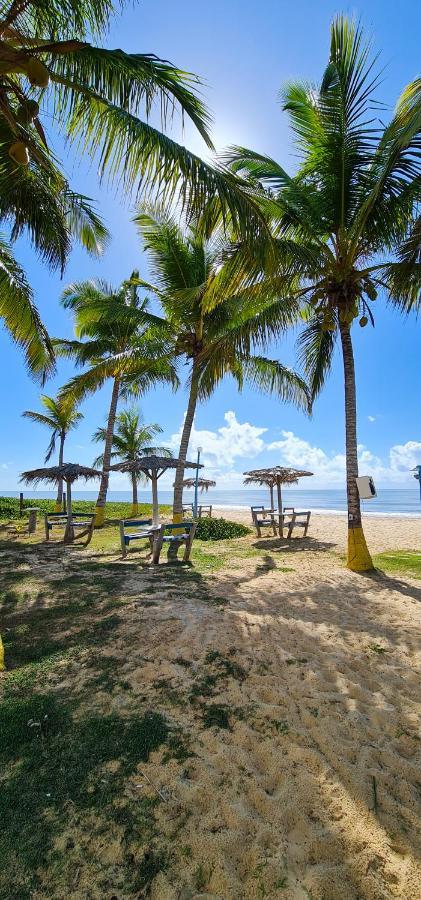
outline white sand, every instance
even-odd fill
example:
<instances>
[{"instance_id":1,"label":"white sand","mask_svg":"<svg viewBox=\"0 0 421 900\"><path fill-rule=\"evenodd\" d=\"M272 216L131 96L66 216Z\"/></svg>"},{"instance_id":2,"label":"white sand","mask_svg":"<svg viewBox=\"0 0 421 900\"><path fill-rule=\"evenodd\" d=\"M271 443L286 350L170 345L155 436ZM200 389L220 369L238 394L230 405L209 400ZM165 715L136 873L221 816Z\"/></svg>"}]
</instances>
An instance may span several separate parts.
<instances>
[{"instance_id":1,"label":"white sand","mask_svg":"<svg viewBox=\"0 0 421 900\"><path fill-rule=\"evenodd\" d=\"M406 549L421 550L421 517L378 516L368 515L363 517L363 522L366 538L370 548L374 553L389 549ZM347 519L345 514L328 515L321 513L312 513L309 534L310 538L330 544L333 549L338 549L344 552L346 544ZM216 512L225 518L243 523L251 526L251 516L249 510L241 510L233 508L227 508Z\"/></svg>"}]
</instances>

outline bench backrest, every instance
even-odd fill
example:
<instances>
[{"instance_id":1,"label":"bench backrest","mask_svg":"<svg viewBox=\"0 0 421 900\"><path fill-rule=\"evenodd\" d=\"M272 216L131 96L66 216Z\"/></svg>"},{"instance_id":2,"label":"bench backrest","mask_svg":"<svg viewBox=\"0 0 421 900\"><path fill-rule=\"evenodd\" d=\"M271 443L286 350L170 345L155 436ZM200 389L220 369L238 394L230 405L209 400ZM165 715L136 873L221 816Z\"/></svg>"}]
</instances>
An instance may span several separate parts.
<instances>
[{"instance_id":1,"label":"bench backrest","mask_svg":"<svg viewBox=\"0 0 421 900\"><path fill-rule=\"evenodd\" d=\"M162 528L164 531L171 531L182 528L184 531L186 533L192 530L192 529L195 524L193 521L189 520L190 521L183 521L179 523L173 523L163 524Z\"/></svg>"},{"instance_id":2,"label":"bench backrest","mask_svg":"<svg viewBox=\"0 0 421 900\"><path fill-rule=\"evenodd\" d=\"M150 518L141 520L137 519L123 520L120 521L120 524L124 529L132 527L137 527L148 526L152 525L152 519Z\"/></svg>"},{"instance_id":3,"label":"bench backrest","mask_svg":"<svg viewBox=\"0 0 421 900\"><path fill-rule=\"evenodd\" d=\"M54 513L46 513L45 516L48 519L67 519L67 513L60 512ZM95 515L95 513L72 513L72 519L81 518L85 519Z\"/></svg>"}]
</instances>

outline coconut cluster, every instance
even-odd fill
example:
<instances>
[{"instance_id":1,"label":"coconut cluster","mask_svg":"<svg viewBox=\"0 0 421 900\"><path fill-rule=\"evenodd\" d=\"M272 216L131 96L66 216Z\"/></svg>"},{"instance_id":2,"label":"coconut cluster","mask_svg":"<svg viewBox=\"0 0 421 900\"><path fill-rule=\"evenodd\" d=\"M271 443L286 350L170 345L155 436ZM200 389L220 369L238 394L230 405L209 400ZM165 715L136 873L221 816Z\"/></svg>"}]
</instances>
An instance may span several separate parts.
<instances>
[{"instance_id":1,"label":"coconut cluster","mask_svg":"<svg viewBox=\"0 0 421 900\"><path fill-rule=\"evenodd\" d=\"M338 317L340 323L349 325L360 316L359 323L362 328L367 326L369 319L365 312L368 308L367 302L362 295L364 294L373 302L377 297L377 291L371 279L367 279L361 283L359 292L356 290L346 297L335 295L335 289L315 291L309 302L316 312L323 313L322 330L328 332L334 332L336 327ZM360 315L362 306L363 315Z\"/></svg>"},{"instance_id":2,"label":"coconut cluster","mask_svg":"<svg viewBox=\"0 0 421 900\"><path fill-rule=\"evenodd\" d=\"M32 57L22 67L32 87L45 88L48 86L50 78L48 69L38 58ZM37 101L33 99L25 99L20 105L15 115L16 122L23 127L26 128L32 124L39 114L39 105ZM27 144L23 139L12 142L8 152L12 160L19 166L28 166L30 161L30 157Z\"/></svg>"}]
</instances>

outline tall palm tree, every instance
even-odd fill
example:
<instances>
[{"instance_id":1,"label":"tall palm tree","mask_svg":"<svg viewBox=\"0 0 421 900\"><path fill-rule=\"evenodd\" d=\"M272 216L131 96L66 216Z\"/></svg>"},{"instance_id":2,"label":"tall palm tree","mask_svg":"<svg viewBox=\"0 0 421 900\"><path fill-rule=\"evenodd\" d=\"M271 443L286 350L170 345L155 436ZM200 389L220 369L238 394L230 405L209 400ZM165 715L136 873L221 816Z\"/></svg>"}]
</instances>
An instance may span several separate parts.
<instances>
[{"instance_id":1,"label":"tall palm tree","mask_svg":"<svg viewBox=\"0 0 421 900\"><path fill-rule=\"evenodd\" d=\"M299 341L313 400L322 388L332 364L335 342L339 340L343 361L345 394L346 472L348 511L348 567L355 571L371 570L373 564L363 533L359 495L356 480L358 476L356 392L352 328L358 318L361 328L374 321L372 306L380 289L388 300L407 311L419 304L420 274L420 226L417 214L421 197L421 82L413 82L404 92L388 125L383 125L377 117L379 106L374 96L378 82L369 44L365 40L360 26L340 15L332 23L329 61L318 86L299 82L288 85L283 92L283 108L288 111L302 163L293 177L271 158L243 148L233 148L224 156L235 172L240 172L265 195L277 247L278 264L265 274L283 295L301 302L306 324Z\"/></svg>"},{"instance_id":2,"label":"tall palm tree","mask_svg":"<svg viewBox=\"0 0 421 900\"><path fill-rule=\"evenodd\" d=\"M57 438L59 441L58 466L62 465L64 460L64 444L68 432L75 428L84 416L77 410L71 398L65 398L60 396L53 398L47 395L41 395L40 400L46 412L40 412L29 410L24 411L22 415L32 421L45 426L50 429L52 433L45 457L44 462L47 463L55 452ZM58 489L56 503L56 511L61 511L64 499L63 488L63 481L58 482Z\"/></svg>"},{"instance_id":3,"label":"tall palm tree","mask_svg":"<svg viewBox=\"0 0 421 900\"><path fill-rule=\"evenodd\" d=\"M268 359L255 352L257 347L264 348L272 336L292 323L297 315L295 305L276 303L277 314L267 318L274 299L271 290L262 287L259 283L248 286L241 285L227 294L223 259L227 245L218 229L208 240L204 237L201 228L189 227L183 230L168 210L156 208L149 211L140 212L135 218L149 257L150 266L155 282L146 286L159 298L173 342L174 358L184 359L188 367L188 403L182 431L174 487L174 521L182 519L182 501L184 469L197 403L210 397L225 375L232 374L240 389L245 381L262 390L274 392L283 400L308 407L308 395L305 383L299 376L277 360Z\"/></svg>"},{"instance_id":4,"label":"tall palm tree","mask_svg":"<svg viewBox=\"0 0 421 900\"><path fill-rule=\"evenodd\" d=\"M58 340L54 342L59 354L73 358L78 366L87 366L86 370L71 379L62 390L62 395L78 402L101 388L106 381L111 380L112 390L105 434L102 475L96 507L95 525L100 528L104 524L105 506L109 480L109 468L119 398L143 394L149 387L161 382L177 386L178 380L169 355L170 345L161 320L149 313L147 300L139 298L138 283L138 273L134 272L117 290L103 282L90 281L72 284L65 289L62 300L64 307L74 311L76 340Z\"/></svg>"},{"instance_id":5,"label":"tall palm tree","mask_svg":"<svg viewBox=\"0 0 421 900\"><path fill-rule=\"evenodd\" d=\"M123 411L116 416L115 431L112 442L112 448L110 456L110 460L128 461L133 462L145 455L155 455L171 457L171 452L167 447L153 445L153 439L164 430L158 423L145 424L138 409L134 407ZM131 475L132 487L132 505L131 516L138 516L138 484L139 476L133 471ZM105 443L106 437L106 428L100 426L93 435L93 440L98 443ZM95 460L93 464L94 468L103 467L104 456L102 452Z\"/></svg>"}]
</instances>

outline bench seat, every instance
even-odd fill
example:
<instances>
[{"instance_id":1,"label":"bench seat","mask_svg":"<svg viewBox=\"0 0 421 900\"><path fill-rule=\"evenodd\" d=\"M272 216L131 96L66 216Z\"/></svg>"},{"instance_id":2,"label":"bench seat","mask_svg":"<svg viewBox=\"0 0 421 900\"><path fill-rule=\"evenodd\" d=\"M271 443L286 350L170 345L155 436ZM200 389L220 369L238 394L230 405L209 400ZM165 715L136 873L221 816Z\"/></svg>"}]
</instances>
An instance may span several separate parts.
<instances>
[{"instance_id":1,"label":"bench seat","mask_svg":"<svg viewBox=\"0 0 421 900\"><path fill-rule=\"evenodd\" d=\"M127 555L127 549L130 545L130 541L143 540L149 540L151 553L154 534L159 527L159 526L152 527L152 519L142 520L136 520L120 520L120 539L123 557ZM141 530L126 532L126 528L136 528Z\"/></svg>"}]
</instances>

